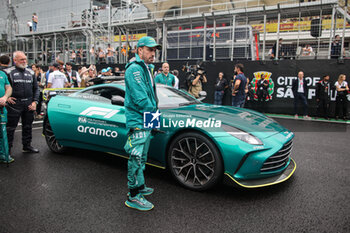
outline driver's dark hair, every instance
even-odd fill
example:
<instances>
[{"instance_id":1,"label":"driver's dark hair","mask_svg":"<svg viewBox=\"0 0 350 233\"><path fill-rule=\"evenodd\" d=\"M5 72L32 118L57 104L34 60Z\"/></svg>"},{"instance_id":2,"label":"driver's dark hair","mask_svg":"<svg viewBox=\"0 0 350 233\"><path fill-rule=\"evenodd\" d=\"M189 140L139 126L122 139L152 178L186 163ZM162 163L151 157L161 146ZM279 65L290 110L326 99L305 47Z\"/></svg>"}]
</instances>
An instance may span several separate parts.
<instances>
[{"instance_id":1,"label":"driver's dark hair","mask_svg":"<svg viewBox=\"0 0 350 233\"><path fill-rule=\"evenodd\" d=\"M10 61L10 57L6 55L2 55L1 57L0 55L0 64L7 65L9 65Z\"/></svg>"},{"instance_id":2,"label":"driver's dark hair","mask_svg":"<svg viewBox=\"0 0 350 233\"><path fill-rule=\"evenodd\" d=\"M235 65L235 67L240 69L241 72L243 72L244 68L243 64L239 63Z\"/></svg>"}]
</instances>

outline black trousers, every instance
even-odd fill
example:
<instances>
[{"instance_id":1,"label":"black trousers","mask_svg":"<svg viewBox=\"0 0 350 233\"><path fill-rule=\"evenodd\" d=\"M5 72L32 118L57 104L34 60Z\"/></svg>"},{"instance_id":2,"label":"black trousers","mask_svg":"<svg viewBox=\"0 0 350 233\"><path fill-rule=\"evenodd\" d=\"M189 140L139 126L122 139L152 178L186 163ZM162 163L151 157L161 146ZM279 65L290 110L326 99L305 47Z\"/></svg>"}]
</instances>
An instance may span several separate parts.
<instances>
[{"instance_id":1,"label":"black trousers","mask_svg":"<svg viewBox=\"0 0 350 233\"><path fill-rule=\"evenodd\" d=\"M31 144L32 138L32 125L34 117L34 111L29 111L28 107L32 102L32 100L28 100L24 101L16 100L16 104L12 105L9 105L7 108L8 113L7 132L9 148L12 148L13 144L15 130L18 124L20 118L21 118L22 126L22 142L23 146L27 146Z\"/></svg>"},{"instance_id":2,"label":"black trousers","mask_svg":"<svg viewBox=\"0 0 350 233\"><path fill-rule=\"evenodd\" d=\"M347 108L348 102L347 104L347 99L346 95L337 95L336 99L336 103L335 116L338 117L339 117L340 112L342 111L343 117L346 117L347 115Z\"/></svg>"},{"instance_id":3,"label":"black trousers","mask_svg":"<svg viewBox=\"0 0 350 233\"><path fill-rule=\"evenodd\" d=\"M304 116L308 114L308 107L307 100L304 94L305 93L296 93L294 97L294 114L295 114L299 113L297 111L298 106L298 102L301 102L303 106L303 114Z\"/></svg>"},{"instance_id":4,"label":"black trousers","mask_svg":"<svg viewBox=\"0 0 350 233\"><path fill-rule=\"evenodd\" d=\"M329 117L329 100L327 99L320 99L319 103L318 101L317 110L317 115L320 117Z\"/></svg>"}]
</instances>

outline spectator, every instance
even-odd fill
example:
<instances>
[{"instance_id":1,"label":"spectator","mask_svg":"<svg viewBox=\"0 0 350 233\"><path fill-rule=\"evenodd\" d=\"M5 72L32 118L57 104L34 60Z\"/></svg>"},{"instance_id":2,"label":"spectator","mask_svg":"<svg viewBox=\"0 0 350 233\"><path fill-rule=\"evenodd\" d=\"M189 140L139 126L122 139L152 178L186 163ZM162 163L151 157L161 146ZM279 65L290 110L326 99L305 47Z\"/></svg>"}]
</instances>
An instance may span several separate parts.
<instances>
[{"instance_id":1,"label":"spectator","mask_svg":"<svg viewBox=\"0 0 350 233\"><path fill-rule=\"evenodd\" d=\"M31 146L32 138L32 125L34 113L36 109L38 103L39 97L39 89L32 70L27 68L27 58L23 51L17 51L13 53L13 58L15 63L15 67L11 67L5 70L9 79L9 81L13 89L12 96L7 100L8 104L8 116L7 131L9 147L10 152L13 144L15 130L18 124L20 118L21 118L22 128L22 136L23 152L32 153L38 153L39 150Z\"/></svg>"},{"instance_id":2,"label":"spectator","mask_svg":"<svg viewBox=\"0 0 350 233\"><path fill-rule=\"evenodd\" d=\"M95 50L93 45L92 48L90 50L90 63L94 65L96 64L96 55Z\"/></svg>"},{"instance_id":3,"label":"spectator","mask_svg":"<svg viewBox=\"0 0 350 233\"><path fill-rule=\"evenodd\" d=\"M222 105L222 101L225 91L228 87L228 83L226 79L224 78L224 74L225 73L221 72L218 74L218 78L216 79L215 90L214 100L214 104L218 105Z\"/></svg>"},{"instance_id":4,"label":"spectator","mask_svg":"<svg viewBox=\"0 0 350 233\"><path fill-rule=\"evenodd\" d=\"M73 51L72 49L71 58L70 62L72 63L76 63L76 56L77 56L74 49Z\"/></svg>"},{"instance_id":5,"label":"spectator","mask_svg":"<svg viewBox=\"0 0 350 233\"><path fill-rule=\"evenodd\" d=\"M173 73L175 81L174 88L179 89L179 81L178 77L179 75L179 71L177 70L173 70Z\"/></svg>"},{"instance_id":6,"label":"spectator","mask_svg":"<svg viewBox=\"0 0 350 233\"><path fill-rule=\"evenodd\" d=\"M270 56L272 56L269 58L274 59L275 59L281 58L285 55L284 54L282 51L282 43L283 39L281 38L280 37L278 44L279 42L278 51L278 58L277 58L276 53L277 47L277 43L276 41L272 48Z\"/></svg>"},{"instance_id":7,"label":"spectator","mask_svg":"<svg viewBox=\"0 0 350 233\"><path fill-rule=\"evenodd\" d=\"M1 96L0 100L1 118L0 123L2 124L6 124L7 120L7 111L5 107L8 99L11 96L12 92L12 88L5 72L1 70L0 73L0 96ZM2 129L0 133L0 139L1 143L0 144L0 163L10 163L14 161L14 160L9 154L8 147L7 147L3 145L7 144L7 139L5 134L7 134L6 129L4 130ZM0 58L1 62L6 62L3 60L1 60L2 56Z\"/></svg>"},{"instance_id":8,"label":"spectator","mask_svg":"<svg viewBox=\"0 0 350 233\"><path fill-rule=\"evenodd\" d=\"M323 79L316 84L316 92L317 110L317 114L319 117L323 117L328 120L329 118L329 113L330 93L330 88L329 75L327 75L323 76Z\"/></svg>"},{"instance_id":9,"label":"spectator","mask_svg":"<svg viewBox=\"0 0 350 233\"><path fill-rule=\"evenodd\" d=\"M32 19L32 23L33 31L36 32L37 28L38 21L38 17L35 12L34 14L33 12Z\"/></svg>"},{"instance_id":10,"label":"spectator","mask_svg":"<svg viewBox=\"0 0 350 233\"><path fill-rule=\"evenodd\" d=\"M107 56L107 64L113 64L114 62L114 47L113 49L109 43L108 46L106 50Z\"/></svg>"},{"instance_id":11,"label":"spectator","mask_svg":"<svg viewBox=\"0 0 350 233\"><path fill-rule=\"evenodd\" d=\"M28 29L29 27L29 32L32 32L32 25L33 25L32 21L28 21L27 23Z\"/></svg>"},{"instance_id":12,"label":"spectator","mask_svg":"<svg viewBox=\"0 0 350 233\"><path fill-rule=\"evenodd\" d=\"M103 50L99 47L98 50L98 63L100 64L106 62L104 61L105 59L105 54Z\"/></svg>"},{"instance_id":13,"label":"spectator","mask_svg":"<svg viewBox=\"0 0 350 233\"><path fill-rule=\"evenodd\" d=\"M336 104L335 119L338 120L339 118L340 112L342 111L344 121L345 120L347 120L347 104L348 106L347 99L346 95L347 96L349 89L348 83L344 80L346 80L346 75L343 74L339 75L338 80L335 84L335 85L337 91L336 100Z\"/></svg>"},{"instance_id":14,"label":"spectator","mask_svg":"<svg viewBox=\"0 0 350 233\"><path fill-rule=\"evenodd\" d=\"M76 57L76 63L79 65L81 65L83 60L83 52L82 48L81 48L77 50Z\"/></svg>"},{"instance_id":15,"label":"spectator","mask_svg":"<svg viewBox=\"0 0 350 233\"><path fill-rule=\"evenodd\" d=\"M45 87L47 87L48 83L47 83L49 76L50 73L52 73L54 68L53 65L49 65L48 70L46 73L45 78Z\"/></svg>"},{"instance_id":16,"label":"spectator","mask_svg":"<svg viewBox=\"0 0 350 233\"><path fill-rule=\"evenodd\" d=\"M299 71L298 76L298 78L293 80L292 85L292 89L294 97L294 109L295 119L298 119L297 109L299 101L300 103L300 100L303 106L303 113L304 119L308 120L312 119L307 115L308 113L308 106L307 102L308 92L308 88L306 83L304 79L304 73L303 71Z\"/></svg>"},{"instance_id":17,"label":"spectator","mask_svg":"<svg viewBox=\"0 0 350 233\"><path fill-rule=\"evenodd\" d=\"M334 40L331 45L331 58L334 59L338 59L340 57L341 53L341 45L340 36L338 35L336 35Z\"/></svg>"},{"instance_id":18,"label":"spectator","mask_svg":"<svg viewBox=\"0 0 350 233\"><path fill-rule=\"evenodd\" d=\"M8 68L10 64L10 60L11 61L9 56L5 55L1 55L3 56L0 56L0 69L1 71Z\"/></svg>"},{"instance_id":19,"label":"spectator","mask_svg":"<svg viewBox=\"0 0 350 233\"><path fill-rule=\"evenodd\" d=\"M236 75L235 76L233 83L232 94L232 106L242 108L244 107L245 99L246 92L245 92L247 85L247 79L244 74L243 71L244 67L243 64L236 64L235 67L234 71Z\"/></svg>"},{"instance_id":20,"label":"spectator","mask_svg":"<svg viewBox=\"0 0 350 233\"><path fill-rule=\"evenodd\" d=\"M163 63L162 68L163 71L155 77L155 82L161 84L167 85L168 86L172 86L172 88L175 84L175 79L173 74L169 73L169 64L167 63Z\"/></svg>"},{"instance_id":21,"label":"spectator","mask_svg":"<svg viewBox=\"0 0 350 233\"><path fill-rule=\"evenodd\" d=\"M60 71L59 70L59 64L55 63L51 66L53 66L53 71L54 72L50 73L48 80L48 88L63 88L68 86L69 85L67 77L66 78L65 74Z\"/></svg>"},{"instance_id":22,"label":"spectator","mask_svg":"<svg viewBox=\"0 0 350 233\"><path fill-rule=\"evenodd\" d=\"M74 87L76 87L74 88L80 87L81 81L81 80L80 76L78 72L74 70L72 70L72 66L73 64L68 62L67 64L66 62L66 72L68 76L68 83L72 84L69 86Z\"/></svg>"},{"instance_id":23,"label":"spectator","mask_svg":"<svg viewBox=\"0 0 350 233\"><path fill-rule=\"evenodd\" d=\"M302 52L302 56L309 56L313 55L313 51L312 47L308 44L303 48Z\"/></svg>"}]
</instances>

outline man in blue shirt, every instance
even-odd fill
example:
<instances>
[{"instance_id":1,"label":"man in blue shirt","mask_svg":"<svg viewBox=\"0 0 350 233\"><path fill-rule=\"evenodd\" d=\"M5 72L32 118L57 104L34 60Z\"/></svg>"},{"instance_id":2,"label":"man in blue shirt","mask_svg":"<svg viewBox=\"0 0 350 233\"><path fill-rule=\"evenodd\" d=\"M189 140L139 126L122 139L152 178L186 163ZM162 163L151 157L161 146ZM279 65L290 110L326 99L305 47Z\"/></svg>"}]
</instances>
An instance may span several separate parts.
<instances>
[{"instance_id":1,"label":"man in blue shirt","mask_svg":"<svg viewBox=\"0 0 350 233\"><path fill-rule=\"evenodd\" d=\"M169 64L167 63L163 63L162 68L162 73L158 74L155 78L155 82L157 83L166 85L174 87L175 83L175 78L173 74L169 73Z\"/></svg>"},{"instance_id":2,"label":"man in blue shirt","mask_svg":"<svg viewBox=\"0 0 350 233\"><path fill-rule=\"evenodd\" d=\"M237 64L235 65L235 69L234 71L236 75L235 79L233 80L232 95L232 106L237 107L243 108L244 107L245 99L245 91L247 83L247 79L244 74L243 71L244 67L243 64Z\"/></svg>"}]
</instances>

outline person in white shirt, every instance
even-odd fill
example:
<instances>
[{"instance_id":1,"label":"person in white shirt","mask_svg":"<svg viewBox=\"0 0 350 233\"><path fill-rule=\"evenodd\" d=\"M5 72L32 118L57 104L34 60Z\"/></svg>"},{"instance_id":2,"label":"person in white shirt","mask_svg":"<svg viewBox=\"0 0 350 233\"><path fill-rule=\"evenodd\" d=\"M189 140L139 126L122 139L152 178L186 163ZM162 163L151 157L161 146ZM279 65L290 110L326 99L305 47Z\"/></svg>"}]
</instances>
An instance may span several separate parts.
<instances>
[{"instance_id":1,"label":"person in white shirt","mask_svg":"<svg viewBox=\"0 0 350 233\"><path fill-rule=\"evenodd\" d=\"M341 74L340 76L339 74L338 80L335 84L336 89L337 91L336 102L335 119L338 120L339 118L340 112L342 111L343 116L343 120L347 120L347 111L348 113L347 107L348 103L347 99L347 95L349 92L349 88L348 83L344 80L346 80L346 76L345 74Z\"/></svg>"},{"instance_id":2,"label":"person in white shirt","mask_svg":"<svg viewBox=\"0 0 350 233\"><path fill-rule=\"evenodd\" d=\"M53 65L54 68L53 69L54 71L49 74L48 83L47 88L63 88L68 86L69 84L67 78L64 73L60 72L59 69L59 64L55 63Z\"/></svg>"},{"instance_id":3,"label":"person in white shirt","mask_svg":"<svg viewBox=\"0 0 350 233\"><path fill-rule=\"evenodd\" d=\"M313 51L312 47L308 44L303 48L302 56L309 56L313 55Z\"/></svg>"},{"instance_id":4,"label":"person in white shirt","mask_svg":"<svg viewBox=\"0 0 350 233\"><path fill-rule=\"evenodd\" d=\"M178 80L179 71L178 70L174 70L173 73L175 81L174 88L179 89L179 78Z\"/></svg>"},{"instance_id":5,"label":"person in white shirt","mask_svg":"<svg viewBox=\"0 0 350 233\"><path fill-rule=\"evenodd\" d=\"M299 71L298 76L298 78L293 80L292 85L292 89L294 97L294 109L295 119L297 119L299 118L297 112L298 114L298 102L302 102L301 103L303 106L303 113L304 119L308 120L312 119L307 115L308 111L308 105L307 101L308 95L308 87L305 80L304 79L304 73L303 71Z\"/></svg>"}]
</instances>

